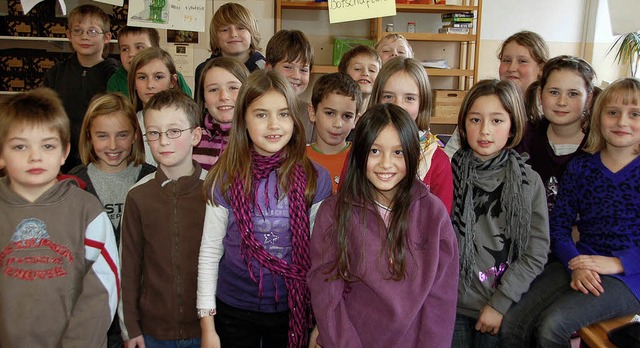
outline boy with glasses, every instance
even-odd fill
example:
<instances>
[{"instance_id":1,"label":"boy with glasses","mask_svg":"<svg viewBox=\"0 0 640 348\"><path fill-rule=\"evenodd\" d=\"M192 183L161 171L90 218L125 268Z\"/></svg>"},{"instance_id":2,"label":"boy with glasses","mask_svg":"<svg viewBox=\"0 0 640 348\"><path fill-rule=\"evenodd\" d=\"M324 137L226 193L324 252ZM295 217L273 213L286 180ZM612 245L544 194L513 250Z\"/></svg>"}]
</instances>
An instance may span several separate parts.
<instances>
[{"instance_id":1,"label":"boy with glasses","mask_svg":"<svg viewBox=\"0 0 640 348\"><path fill-rule=\"evenodd\" d=\"M46 72L44 85L54 89L62 99L64 107L70 120L71 130L71 151L62 171L65 173L81 163L78 151L79 135L83 119L89 103L93 96L106 91L107 82L118 67L117 60L110 58L105 58L111 38L109 17L103 10L94 5L81 5L70 12L68 16L68 29L66 34L75 52L67 59L55 65Z\"/></svg>"},{"instance_id":2,"label":"boy with glasses","mask_svg":"<svg viewBox=\"0 0 640 348\"><path fill-rule=\"evenodd\" d=\"M192 160L192 149L201 140L200 110L195 101L178 90L170 89L155 94L144 107L145 138L158 165L157 171L140 180L129 192L126 198L121 228L122 294L119 310L120 324L126 347L200 347L201 330L196 307L198 256L204 223L205 203L202 188L207 172L196 162Z\"/></svg>"}]
</instances>

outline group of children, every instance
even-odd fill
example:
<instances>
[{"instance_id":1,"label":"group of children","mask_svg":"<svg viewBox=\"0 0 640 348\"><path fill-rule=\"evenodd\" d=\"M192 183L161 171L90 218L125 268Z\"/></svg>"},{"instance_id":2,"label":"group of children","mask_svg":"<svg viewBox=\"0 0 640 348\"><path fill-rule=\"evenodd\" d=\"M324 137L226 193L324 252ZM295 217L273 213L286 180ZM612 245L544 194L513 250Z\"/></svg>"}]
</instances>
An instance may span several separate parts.
<instances>
[{"instance_id":1,"label":"group of children","mask_svg":"<svg viewBox=\"0 0 640 348\"><path fill-rule=\"evenodd\" d=\"M60 94L44 89L6 98L0 105L0 166L7 176L0 180L0 215L5 224L0 262L0 346L63 345L125 347L300 347L308 344L329 347L510 347L517 346L566 347L572 332L591 322L640 311L640 191L640 81L630 78L615 81L598 96L593 68L579 57L561 56L551 59L543 39L533 32L518 32L504 42L500 54L499 80L482 80L473 86L462 103L455 135L445 147L430 131L432 96L428 77L404 37L392 33L374 47L357 46L343 56L337 73L323 75L314 85L309 106L298 97L307 89L314 51L303 33L291 29L276 33L261 56L255 17L241 5L227 2L215 13L210 27L212 57L196 68L195 100L168 53L159 48L157 30L125 27L118 35L122 67L101 56L110 36L107 21L96 6L84 5L69 14L69 37L77 54L49 72L46 83ZM96 91L81 90L98 95L83 107L77 94L78 75ZM17 314L38 309L51 318L43 328L34 329L32 316ZM574 224L581 235L577 244L571 235Z\"/></svg>"}]
</instances>

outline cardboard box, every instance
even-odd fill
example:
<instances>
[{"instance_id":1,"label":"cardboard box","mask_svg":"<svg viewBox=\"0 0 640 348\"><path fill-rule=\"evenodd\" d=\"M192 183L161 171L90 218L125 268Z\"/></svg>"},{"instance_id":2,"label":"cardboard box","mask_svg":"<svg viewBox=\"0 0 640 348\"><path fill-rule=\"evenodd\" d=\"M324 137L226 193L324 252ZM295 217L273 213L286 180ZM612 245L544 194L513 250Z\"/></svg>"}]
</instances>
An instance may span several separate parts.
<instances>
[{"instance_id":1,"label":"cardboard box","mask_svg":"<svg viewBox=\"0 0 640 348\"><path fill-rule=\"evenodd\" d=\"M45 75L46 71L48 70L56 64L56 60L49 53L44 50L40 51L42 52L34 53L31 62L31 71L34 75L39 74Z\"/></svg>"},{"instance_id":2,"label":"cardboard box","mask_svg":"<svg viewBox=\"0 0 640 348\"><path fill-rule=\"evenodd\" d=\"M7 23L8 27L8 32L9 36L37 37L39 34L39 30L38 19L34 17L24 16L6 16Z\"/></svg>"},{"instance_id":3,"label":"cardboard box","mask_svg":"<svg viewBox=\"0 0 640 348\"><path fill-rule=\"evenodd\" d=\"M111 16L111 20L115 20L126 21L128 20L128 0L124 0L123 5L124 6L115 6L114 4L112 11L113 15Z\"/></svg>"},{"instance_id":4,"label":"cardboard box","mask_svg":"<svg viewBox=\"0 0 640 348\"><path fill-rule=\"evenodd\" d=\"M0 68L2 72L3 70L5 76L11 75L17 73L29 73L31 69L31 65L30 65L32 54L31 56L32 49L24 49L14 48L12 49L6 49L0 50Z\"/></svg>"},{"instance_id":5,"label":"cardboard box","mask_svg":"<svg viewBox=\"0 0 640 348\"><path fill-rule=\"evenodd\" d=\"M26 75L21 73L17 73L7 76L3 76L1 81L0 90L5 91L18 92L22 92L26 91L27 82Z\"/></svg>"},{"instance_id":6,"label":"cardboard box","mask_svg":"<svg viewBox=\"0 0 640 348\"><path fill-rule=\"evenodd\" d=\"M337 37L334 39L333 52L333 65L338 66L343 55L352 48L358 45L364 45L373 47L375 43L373 40L357 38L343 37Z\"/></svg>"},{"instance_id":7,"label":"cardboard box","mask_svg":"<svg viewBox=\"0 0 640 348\"><path fill-rule=\"evenodd\" d=\"M434 90L433 93L434 100L433 105L433 109L431 119L431 124L457 124L458 118L458 114L464 98L468 91L454 90Z\"/></svg>"},{"instance_id":8,"label":"cardboard box","mask_svg":"<svg viewBox=\"0 0 640 348\"><path fill-rule=\"evenodd\" d=\"M40 36L44 37L61 38L66 38L67 21L67 17L54 17L41 23L40 32Z\"/></svg>"},{"instance_id":9,"label":"cardboard box","mask_svg":"<svg viewBox=\"0 0 640 348\"><path fill-rule=\"evenodd\" d=\"M54 17L55 15L56 0L44 0L34 6L26 15L32 17L38 17L44 20ZM22 5L20 0L7 0L7 4L8 14L14 16L24 16Z\"/></svg>"}]
</instances>

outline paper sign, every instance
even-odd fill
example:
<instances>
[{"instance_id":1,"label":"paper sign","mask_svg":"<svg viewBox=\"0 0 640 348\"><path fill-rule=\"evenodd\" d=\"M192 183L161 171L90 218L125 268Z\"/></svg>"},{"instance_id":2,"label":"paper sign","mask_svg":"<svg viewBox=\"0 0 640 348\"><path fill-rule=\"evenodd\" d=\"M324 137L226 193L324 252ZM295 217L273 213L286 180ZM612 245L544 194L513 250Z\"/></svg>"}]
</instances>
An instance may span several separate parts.
<instances>
[{"instance_id":1,"label":"paper sign","mask_svg":"<svg viewBox=\"0 0 640 348\"><path fill-rule=\"evenodd\" d=\"M22 9L24 14L28 14L30 10L43 0L21 0Z\"/></svg>"},{"instance_id":2,"label":"paper sign","mask_svg":"<svg viewBox=\"0 0 640 348\"><path fill-rule=\"evenodd\" d=\"M636 0L609 0L608 3L610 17L612 32L615 35L620 35L632 32L640 31L640 21L638 21L638 13L640 13L640 1Z\"/></svg>"},{"instance_id":3,"label":"paper sign","mask_svg":"<svg viewBox=\"0 0 640 348\"><path fill-rule=\"evenodd\" d=\"M124 2L124 0L94 0L94 1L108 4L116 6L118 6L122 7Z\"/></svg>"},{"instance_id":4,"label":"paper sign","mask_svg":"<svg viewBox=\"0 0 640 348\"><path fill-rule=\"evenodd\" d=\"M205 0L130 0L128 12L128 26L147 27L163 29L185 30L203 32L205 31Z\"/></svg>"},{"instance_id":5,"label":"paper sign","mask_svg":"<svg viewBox=\"0 0 640 348\"><path fill-rule=\"evenodd\" d=\"M177 71L181 72L185 76L194 76L195 67L194 66L194 58L192 45L186 45L174 45L172 50L169 51L173 59L176 66Z\"/></svg>"},{"instance_id":6,"label":"paper sign","mask_svg":"<svg viewBox=\"0 0 640 348\"><path fill-rule=\"evenodd\" d=\"M328 0L329 18L329 23L338 23L357 20L375 18L396 15L396 5L395 0Z\"/></svg>"}]
</instances>

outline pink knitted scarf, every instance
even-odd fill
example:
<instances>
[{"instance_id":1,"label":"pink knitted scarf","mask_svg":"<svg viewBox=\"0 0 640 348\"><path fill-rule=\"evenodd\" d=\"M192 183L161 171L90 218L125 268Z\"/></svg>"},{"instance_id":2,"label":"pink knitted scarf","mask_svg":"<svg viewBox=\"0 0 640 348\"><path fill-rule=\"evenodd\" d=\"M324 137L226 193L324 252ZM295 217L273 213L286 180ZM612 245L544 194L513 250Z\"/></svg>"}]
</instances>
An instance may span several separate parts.
<instances>
[{"instance_id":1,"label":"pink knitted scarf","mask_svg":"<svg viewBox=\"0 0 640 348\"><path fill-rule=\"evenodd\" d=\"M260 210L256 195L261 181L266 179L265 192L266 206L269 207L269 197L278 199L278 192L269 196L268 190L269 183L268 179L271 172L278 169L283 162L282 151L268 157L260 155L252 149L251 155L252 187L248 197L244 191L245 184L240 177L236 177L230 190L231 205L236 218L241 237L241 253L252 279L259 283L259 296L262 296L262 283L263 267L276 276L283 277L286 285L289 313L289 324L288 347L299 347L306 346L311 325L311 315L310 294L306 282L306 274L310 267L309 240L309 217L304 195L306 187L307 179L303 168L299 163L294 169L290 180L291 188L288 194L291 238L292 246L292 260L291 264L269 253L260 242L256 240L253 231L253 213L256 208ZM252 260L256 260L260 267L260 277L259 281L254 278L252 267ZM276 287L276 300L278 295Z\"/></svg>"}]
</instances>

